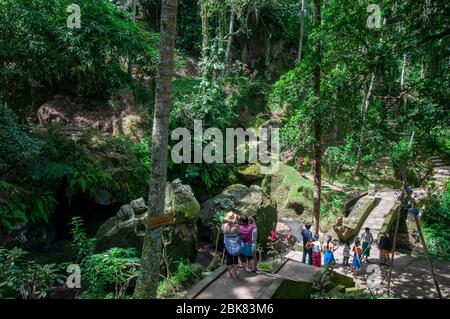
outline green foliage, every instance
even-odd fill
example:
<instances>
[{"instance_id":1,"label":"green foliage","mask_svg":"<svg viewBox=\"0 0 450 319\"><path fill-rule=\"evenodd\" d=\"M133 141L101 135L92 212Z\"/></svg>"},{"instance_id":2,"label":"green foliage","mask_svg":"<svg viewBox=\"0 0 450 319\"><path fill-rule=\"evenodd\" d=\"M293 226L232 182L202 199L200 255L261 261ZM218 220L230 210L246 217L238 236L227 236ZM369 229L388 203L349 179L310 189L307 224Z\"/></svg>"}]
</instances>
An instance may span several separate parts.
<instances>
[{"instance_id":1,"label":"green foliage","mask_svg":"<svg viewBox=\"0 0 450 319\"><path fill-rule=\"evenodd\" d=\"M11 298L36 299L45 298L50 290L55 287L64 283L65 276L61 274L62 269L62 265L50 264L41 265L34 261L30 260L27 252L19 248L14 248L10 250L0 248L0 298Z\"/></svg>"},{"instance_id":2,"label":"green foliage","mask_svg":"<svg viewBox=\"0 0 450 319\"><path fill-rule=\"evenodd\" d=\"M320 299L329 298L328 293L328 292L333 285L332 280L332 275L331 271L327 268L324 268L322 271L318 271L314 273L312 280L313 286L312 284L313 291L312 298Z\"/></svg>"},{"instance_id":3,"label":"green foliage","mask_svg":"<svg viewBox=\"0 0 450 319\"><path fill-rule=\"evenodd\" d=\"M446 261L450 261L450 186L450 182L447 182L446 189L435 197L429 199L422 218L424 235L427 246L430 252L435 258Z\"/></svg>"},{"instance_id":4,"label":"green foliage","mask_svg":"<svg viewBox=\"0 0 450 319\"><path fill-rule=\"evenodd\" d=\"M145 196L147 189L150 168L149 139L145 138L135 144L126 138L110 138L101 136L90 131L86 131L77 141L71 140L61 128L56 127L28 132L25 126L17 125L17 119L7 107L0 106L0 138L2 142L0 146L0 168L6 168L0 170L0 228L7 230L11 229L16 222L46 222L56 207L55 195L62 184L66 181L65 195L68 200L79 194L85 194L94 198L99 188L108 189L120 202L128 202L133 199ZM92 143L95 138L99 143Z\"/></svg>"},{"instance_id":5,"label":"green foliage","mask_svg":"<svg viewBox=\"0 0 450 319\"><path fill-rule=\"evenodd\" d=\"M324 154L324 159L327 166L327 170L328 174L332 181L336 178L337 174L339 174L342 169L350 169L354 166L355 162L355 158L352 146L352 144L347 142L344 145L328 147Z\"/></svg>"},{"instance_id":6,"label":"green foliage","mask_svg":"<svg viewBox=\"0 0 450 319\"><path fill-rule=\"evenodd\" d=\"M175 296L183 289L183 285L186 285L193 281L198 281L201 277L202 273L205 270L200 264L192 263L187 260L181 260L176 262L177 264L177 269L170 278L165 278L159 282L158 287L158 298L166 298Z\"/></svg>"},{"instance_id":7,"label":"green foliage","mask_svg":"<svg viewBox=\"0 0 450 319\"><path fill-rule=\"evenodd\" d=\"M137 258L135 249L131 248L111 248L105 252L88 256L84 258L81 264L82 276L82 285L91 293L114 293L115 298L120 298L124 296L126 292L131 280L137 277L140 265L139 257Z\"/></svg>"},{"instance_id":8,"label":"green foliage","mask_svg":"<svg viewBox=\"0 0 450 319\"><path fill-rule=\"evenodd\" d=\"M201 21L199 13L200 11L199 5L197 1L189 0L181 0L178 5L177 26L177 47L184 51L188 54L194 56L199 56L201 49Z\"/></svg>"},{"instance_id":9,"label":"green foliage","mask_svg":"<svg viewBox=\"0 0 450 319\"><path fill-rule=\"evenodd\" d=\"M157 56L156 44L159 37L142 30L136 25L130 22L129 15L106 0L95 1L81 0L76 3L82 8L82 25L80 29L68 30L66 20L69 15L66 11L67 6L73 2L67 0L4 0L0 9L0 60L5 67L0 69L0 97L15 109L18 113L27 114L34 107L48 98L48 92L60 90L77 95L78 99L85 101L91 98L107 99L112 92L128 81L126 71L122 64L123 60L132 55L134 64L142 74L151 75L155 73L154 67Z\"/></svg>"},{"instance_id":10,"label":"green foliage","mask_svg":"<svg viewBox=\"0 0 450 319\"><path fill-rule=\"evenodd\" d=\"M282 260L285 254L293 248L294 242L289 232L284 233L273 231L272 230L270 236L268 237L267 248L267 254L271 257L272 261L272 268L274 267L274 263L278 260Z\"/></svg>"},{"instance_id":11,"label":"green foliage","mask_svg":"<svg viewBox=\"0 0 450 319\"><path fill-rule=\"evenodd\" d=\"M75 215L70 223L72 227L70 232L72 236L72 245L76 248L78 252L77 261L92 254L95 246L96 238L88 238L88 237L84 228L84 223L81 217Z\"/></svg>"},{"instance_id":12,"label":"green foliage","mask_svg":"<svg viewBox=\"0 0 450 319\"><path fill-rule=\"evenodd\" d=\"M12 165L24 165L24 163L38 153L41 145L38 140L31 138L26 132L25 127L19 124L17 116L7 107L1 104L0 105L0 154L3 154L0 158L0 173L7 169Z\"/></svg>"}]
</instances>

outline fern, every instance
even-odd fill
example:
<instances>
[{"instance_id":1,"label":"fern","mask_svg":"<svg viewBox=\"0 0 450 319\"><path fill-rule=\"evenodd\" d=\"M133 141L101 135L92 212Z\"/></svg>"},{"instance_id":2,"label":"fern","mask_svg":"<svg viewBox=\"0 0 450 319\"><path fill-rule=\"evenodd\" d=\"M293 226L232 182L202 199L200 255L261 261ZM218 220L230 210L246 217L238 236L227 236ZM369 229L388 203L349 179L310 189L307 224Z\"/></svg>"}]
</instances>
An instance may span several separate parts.
<instances>
[{"instance_id":1,"label":"fern","mask_svg":"<svg viewBox=\"0 0 450 319\"><path fill-rule=\"evenodd\" d=\"M39 166L33 167L30 173L31 179L36 182L42 182L60 181L64 177L73 174L74 170L73 166L69 164L65 163L51 163L44 164Z\"/></svg>"}]
</instances>

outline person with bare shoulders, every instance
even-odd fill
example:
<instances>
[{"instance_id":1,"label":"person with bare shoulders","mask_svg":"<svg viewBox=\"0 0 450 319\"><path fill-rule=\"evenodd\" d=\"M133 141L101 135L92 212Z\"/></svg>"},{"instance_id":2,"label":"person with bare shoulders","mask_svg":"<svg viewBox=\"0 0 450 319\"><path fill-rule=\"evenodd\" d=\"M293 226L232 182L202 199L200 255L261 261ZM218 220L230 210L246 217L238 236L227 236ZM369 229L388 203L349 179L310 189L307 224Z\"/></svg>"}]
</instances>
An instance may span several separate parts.
<instances>
[{"instance_id":1,"label":"person with bare shoulders","mask_svg":"<svg viewBox=\"0 0 450 319\"><path fill-rule=\"evenodd\" d=\"M241 253L240 226L237 223L239 216L231 211L226 213L225 218L225 223L221 225L221 230L224 235L224 243L226 259L227 269L227 273L228 277L234 278L238 276L238 258Z\"/></svg>"}]
</instances>

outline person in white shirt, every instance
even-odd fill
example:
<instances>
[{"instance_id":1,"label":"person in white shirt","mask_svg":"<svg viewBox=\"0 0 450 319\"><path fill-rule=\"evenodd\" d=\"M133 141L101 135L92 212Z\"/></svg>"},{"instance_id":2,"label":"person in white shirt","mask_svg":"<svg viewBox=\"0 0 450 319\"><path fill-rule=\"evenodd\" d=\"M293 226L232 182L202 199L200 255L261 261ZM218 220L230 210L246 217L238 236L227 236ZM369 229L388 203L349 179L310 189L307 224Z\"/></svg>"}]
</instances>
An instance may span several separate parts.
<instances>
[{"instance_id":1,"label":"person in white shirt","mask_svg":"<svg viewBox=\"0 0 450 319\"><path fill-rule=\"evenodd\" d=\"M318 234L314 234L313 239L312 256L312 260L313 266L320 267L321 267L321 250L322 252L321 244L319 240L319 236Z\"/></svg>"},{"instance_id":2,"label":"person in white shirt","mask_svg":"<svg viewBox=\"0 0 450 319\"><path fill-rule=\"evenodd\" d=\"M366 227L364 232L362 233L361 237L363 254L363 258L367 261L370 256L371 246L373 242L373 236L371 232L369 227Z\"/></svg>"}]
</instances>

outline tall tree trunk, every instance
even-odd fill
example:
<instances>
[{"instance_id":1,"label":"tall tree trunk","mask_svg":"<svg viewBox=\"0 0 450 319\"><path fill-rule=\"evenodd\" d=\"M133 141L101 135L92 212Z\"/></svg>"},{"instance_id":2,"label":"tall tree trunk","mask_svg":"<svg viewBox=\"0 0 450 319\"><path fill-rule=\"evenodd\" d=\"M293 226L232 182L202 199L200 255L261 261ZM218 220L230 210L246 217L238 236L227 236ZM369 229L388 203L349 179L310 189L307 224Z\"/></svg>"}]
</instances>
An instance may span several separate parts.
<instances>
[{"instance_id":1,"label":"tall tree trunk","mask_svg":"<svg viewBox=\"0 0 450 319\"><path fill-rule=\"evenodd\" d=\"M407 57L406 53L404 53L403 58L402 69L400 83L400 84L402 91L404 87L405 75L407 61Z\"/></svg>"},{"instance_id":2,"label":"tall tree trunk","mask_svg":"<svg viewBox=\"0 0 450 319\"><path fill-rule=\"evenodd\" d=\"M139 0L134 0L132 6L133 11L132 14L132 22L135 23L136 21L137 2ZM131 54L129 54L128 61L128 75L131 79L132 77L132 58Z\"/></svg>"},{"instance_id":3,"label":"tall tree trunk","mask_svg":"<svg viewBox=\"0 0 450 319\"><path fill-rule=\"evenodd\" d=\"M222 77L225 77L227 74L231 60L231 49L232 45L234 28L235 20L235 13L232 8L231 11L229 28L229 32L227 41L227 45L225 53L225 66L223 72Z\"/></svg>"},{"instance_id":4,"label":"tall tree trunk","mask_svg":"<svg viewBox=\"0 0 450 319\"><path fill-rule=\"evenodd\" d=\"M303 44L304 32L304 22L305 16L304 12L305 0L300 0L300 6L301 10L300 15L300 31L299 46L298 53L297 57L296 62L297 65L301 63L302 57Z\"/></svg>"},{"instance_id":5,"label":"tall tree trunk","mask_svg":"<svg viewBox=\"0 0 450 319\"><path fill-rule=\"evenodd\" d=\"M356 157L356 162L354 171L354 175L358 175L360 172L361 166L361 162L363 146L365 140L366 130L367 130L366 121L367 116L370 103L370 99L373 87L375 77L374 73L372 73L369 88L364 90L363 108L362 121L361 131L357 154Z\"/></svg>"},{"instance_id":6,"label":"tall tree trunk","mask_svg":"<svg viewBox=\"0 0 450 319\"><path fill-rule=\"evenodd\" d=\"M401 84L401 91L403 95L405 84L405 78L407 62L407 55L408 54L404 53L403 58L402 68L400 86ZM405 93L403 96L403 104L406 108L407 100L407 96Z\"/></svg>"},{"instance_id":7,"label":"tall tree trunk","mask_svg":"<svg viewBox=\"0 0 450 319\"><path fill-rule=\"evenodd\" d=\"M158 66L156 97L155 104L153 123L151 155L151 171L149 183L148 208L147 217L164 213L165 199L165 188L167 173L168 139L168 119L171 102L172 86L172 81L174 66L174 52L176 33L177 0L162 0L160 35L160 54ZM134 298L145 299L156 298L158 281L160 272L160 265L162 238L162 228L150 229L147 225L142 252L142 264L134 292Z\"/></svg>"},{"instance_id":8,"label":"tall tree trunk","mask_svg":"<svg viewBox=\"0 0 450 319\"><path fill-rule=\"evenodd\" d=\"M313 169L314 169L314 184L313 207L313 219L314 231L317 235L319 233L320 219L321 188L321 168L322 146L322 138L321 134L322 132L320 114L320 96L321 74L320 64L321 58L321 52L319 39L315 38L314 48L315 62L313 72L314 77L313 80L313 92L315 100L314 103L314 145L315 161ZM314 24L316 29L320 27L321 23L321 0L314 0Z\"/></svg>"},{"instance_id":9,"label":"tall tree trunk","mask_svg":"<svg viewBox=\"0 0 450 319\"><path fill-rule=\"evenodd\" d=\"M207 49L209 44L209 30L208 9L208 0L201 0L201 9L202 29L202 57L205 58L207 53Z\"/></svg>"}]
</instances>

